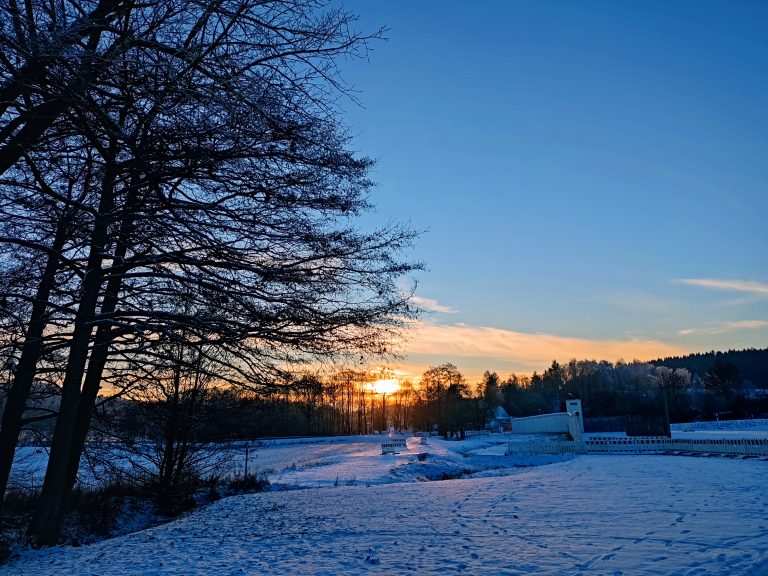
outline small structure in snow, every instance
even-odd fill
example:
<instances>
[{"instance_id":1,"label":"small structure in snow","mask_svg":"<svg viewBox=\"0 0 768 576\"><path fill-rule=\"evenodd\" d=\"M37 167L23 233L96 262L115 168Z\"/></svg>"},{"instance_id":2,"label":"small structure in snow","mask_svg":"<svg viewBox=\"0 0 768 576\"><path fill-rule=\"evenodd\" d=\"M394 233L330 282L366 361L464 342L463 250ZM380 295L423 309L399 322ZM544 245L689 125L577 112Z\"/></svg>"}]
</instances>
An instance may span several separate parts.
<instances>
[{"instance_id":1,"label":"small structure in snow","mask_svg":"<svg viewBox=\"0 0 768 576\"><path fill-rule=\"evenodd\" d=\"M391 439L381 444L382 448L382 455L389 454L395 454L407 449L406 438L398 438L396 439Z\"/></svg>"},{"instance_id":2,"label":"small structure in snow","mask_svg":"<svg viewBox=\"0 0 768 576\"><path fill-rule=\"evenodd\" d=\"M489 423L488 426L491 430L496 430L500 431L504 430L509 431L511 430L511 418L504 408L502 406L498 406L494 412L494 414Z\"/></svg>"},{"instance_id":3,"label":"small structure in snow","mask_svg":"<svg viewBox=\"0 0 768 576\"><path fill-rule=\"evenodd\" d=\"M579 434L584 434L584 426L582 408L582 404L580 399L567 399L566 402L566 412L574 417L574 423L578 429Z\"/></svg>"},{"instance_id":4,"label":"small structure in snow","mask_svg":"<svg viewBox=\"0 0 768 576\"><path fill-rule=\"evenodd\" d=\"M565 433L569 434L572 440L581 441L583 433L583 418L580 399L568 400L568 412L553 413L510 419L511 433L516 434L554 434Z\"/></svg>"},{"instance_id":5,"label":"small structure in snow","mask_svg":"<svg viewBox=\"0 0 768 576\"><path fill-rule=\"evenodd\" d=\"M405 436L395 434L393 429L391 429L387 440L381 444L382 448L382 455L399 453L399 452L407 450L407 442Z\"/></svg>"}]
</instances>

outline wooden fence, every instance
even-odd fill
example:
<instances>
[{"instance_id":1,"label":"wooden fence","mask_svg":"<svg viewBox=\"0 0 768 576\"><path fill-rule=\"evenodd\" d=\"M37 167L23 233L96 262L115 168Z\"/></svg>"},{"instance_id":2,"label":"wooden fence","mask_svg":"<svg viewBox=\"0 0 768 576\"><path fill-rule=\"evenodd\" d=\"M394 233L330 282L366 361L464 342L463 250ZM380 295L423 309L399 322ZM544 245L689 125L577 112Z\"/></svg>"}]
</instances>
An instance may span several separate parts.
<instances>
[{"instance_id":1,"label":"wooden fence","mask_svg":"<svg viewBox=\"0 0 768 576\"><path fill-rule=\"evenodd\" d=\"M570 441L546 440L526 442L508 442L506 455L527 454L640 454L693 453L768 456L768 439L672 439L664 437L604 437L578 441Z\"/></svg>"}]
</instances>

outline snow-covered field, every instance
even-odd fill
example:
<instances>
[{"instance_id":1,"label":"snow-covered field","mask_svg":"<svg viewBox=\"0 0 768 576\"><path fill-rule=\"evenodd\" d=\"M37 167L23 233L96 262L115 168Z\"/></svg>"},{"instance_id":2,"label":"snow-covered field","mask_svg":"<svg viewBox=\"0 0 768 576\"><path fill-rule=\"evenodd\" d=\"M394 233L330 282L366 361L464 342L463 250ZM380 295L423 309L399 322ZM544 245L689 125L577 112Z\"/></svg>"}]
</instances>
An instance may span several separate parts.
<instances>
[{"instance_id":1,"label":"snow-covered field","mask_svg":"<svg viewBox=\"0 0 768 576\"><path fill-rule=\"evenodd\" d=\"M487 435L456 443L432 438L425 447L415 438L409 438L407 452L382 457L379 436L271 442L259 450L254 464L275 486L272 492L227 498L171 523L87 546L22 552L21 556L0 567L0 573L24 575L69 574L410 574L541 574L680 575L733 574L764 576L768 573L768 462L754 458L654 456L504 457L508 435ZM436 482L423 480L457 476L461 478ZM418 453L429 454L420 462Z\"/></svg>"},{"instance_id":2,"label":"snow-covered field","mask_svg":"<svg viewBox=\"0 0 768 576\"><path fill-rule=\"evenodd\" d=\"M673 438L721 438L725 439L732 438L764 438L768 437L768 420L764 419L756 419L754 420L720 421L708 422L700 422L681 424L674 424L671 426Z\"/></svg>"}]
</instances>

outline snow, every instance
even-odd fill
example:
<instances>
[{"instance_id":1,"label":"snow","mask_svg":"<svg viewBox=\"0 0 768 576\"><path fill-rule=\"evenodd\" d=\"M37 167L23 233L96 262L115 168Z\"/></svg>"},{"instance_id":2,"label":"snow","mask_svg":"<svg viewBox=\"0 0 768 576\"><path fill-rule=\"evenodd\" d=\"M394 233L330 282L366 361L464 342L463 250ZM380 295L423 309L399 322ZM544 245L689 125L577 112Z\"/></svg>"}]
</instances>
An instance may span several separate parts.
<instances>
[{"instance_id":1,"label":"snow","mask_svg":"<svg viewBox=\"0 0 768 576\"><path fill-rule=\"evenodd\" d=\"M727 439L768 438L768 419L754 419L752 420L741 420L681 423L671 424L672 439ZM622 432L601 432L599 433L585 433L584 438L615 437L621 437L626 435Z\"/></svg>"},{"instance_id":2,"label":"snow","mask_svg":"<svg viewBox=\"0 0 768 576\"><path fill-rule=\"evenodd\" d=\"M768 419L752 419L750 420L733 420L717 421L697 422L673 424L671 426L672 431L707 431L718 430L722 431L749 430L768 431Z\"/></svg>"},{"instance_id":3,"label":"snow","mask_svg":"<svg viewBox=\"0 0 768 576\"><path fill-rule=\"evenodd\" d=\"M675 457L628 456L608 457L590 456L530 469L517 475L436 482L326 488L265 493L227 498L170 524L80 548L58 548L29 552L5 567L18 576L70 573L115 574L361 574L365 573L570 574L765 574L768 569L768 504L765 499L765 461Z\"/></svg>"},{"instance_id":4,"label":"snow","mask_svg":"<svg viewBox=\"0 0 768 576\"><path fill-rule=\"evenodd\" d=\"M768 419L756 419L754 420L721 421L709 422L698 422L682 424L675 424L671 426L673 438L689 438L693 439L714 438L720 439L735 438L768 438Z\"/></svg>"},{"instance_id":5,"label":"snow","mask_svg":"<svg viewBox=\"0 0 768 576\"><path fill-rule=\"evenodd\" d=\"M406 451L396 454L381 455L381 443L387 441L387 436L359 436L336 438L331 446L326 439L313 444L279 441L270 444L258 453L255 465L274 487L284 488L326 487L341 484L362 484L371 485L398 482L440 479L449 476L456 476L561 461L569 457L534 456L512 459L505 456L506 444L513 436L496 434L472 437L462 442L429 437L427 445L422 445L417 437L408 438ZM241 469L242 464L239 458L231 465L236 469ZM423 461L418 461L417 454L427 454Z\"/></svg>"},{"instance_id":6,"label":"snow","mask_svg":"<svg viewBox=\"0 0 768 576\"><path fill-rule=\"evenodd\" d=\"M507 441L526 439L501 433L472 437L462 442L431 438L423 446L418 438L408 438L406 452L381 456L382 436L270 441L248 463L273 482L272 492L229 497L168 524L85 546L26 551L0 568L10 574L44 576L64 573L109 575L200 574L532 574L688 575L727 574L758 576L768 575L768 461L756 458L661 456L503 456ZM234 450L232 467L242 466L242 453ZM712 432L760 432L756 427ZM435 483L423 480L457 477Z\"/></svg>"}]
</instances>

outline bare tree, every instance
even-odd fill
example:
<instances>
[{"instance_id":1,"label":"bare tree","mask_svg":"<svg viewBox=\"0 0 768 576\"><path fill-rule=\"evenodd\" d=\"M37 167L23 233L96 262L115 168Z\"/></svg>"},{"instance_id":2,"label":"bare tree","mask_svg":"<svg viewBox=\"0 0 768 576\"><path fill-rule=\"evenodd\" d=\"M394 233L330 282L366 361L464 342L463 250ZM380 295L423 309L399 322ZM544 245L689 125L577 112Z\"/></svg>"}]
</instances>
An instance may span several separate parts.
<instances>
[{"instance_id":1,"label":"bare tree","mask_svg":"<svg viewBox=\"0 0 768 576\"><path fill-rule=\"evenodd\" d=\"M130 7L111 22L108 52L93 65L109 73L91 73L67 103L68 116L58 116L47 125L62 145L76 136L82 141L78 158L88 174L70 181L89 200L76 207L88 215L84 248L75 262L79 287L67 308L73 315L60 405L47 473L32 531L39 545L54 542L79 462L94 405L111 354L145 353L160 336L180 332L193 342L214 344L227 355L223 379L262 386L264 373L274 373L291 362L348 354L384 353L411 311L406 296L398 293L394 280L415 267L396 256L413 241L413 232L394 225L368 234L356 231L352 218L367 209L369 161L350 154L335 111L334 96L342 90L333 59L363 47L367 38L350 33L351 16L341 10L321 11L319 5L279 2L160 3ZM216 310L200 316L177 312L169 302L189 293L196 299L195 309ZM52 195L40 181L34 189L45 198ZM104 38L97 36L94 46L101 48Z\"/></svg>"},{"instance_id":2,"label":"bare tree","mask_svg":"<svg viewBox=\"0 0 768 576\"><path fill-rule=\"evenodd\" d=\"M111 72L114 58L130 46L120 34L115 34L114 22L131 14L136 5L135 0L78 0L67 2L26 2L20 4L14 0L4 0L0 5L0 117L0 175L17 163L29 149L34 148L45 133L66 112L71 111L78 94L83 87L100 81Z\"/></svg>"},{"instance_id":3,"label":"bare tree","mask_svg":"<svg viewBox=\"0 0 768 576\"><path fill-rule=\"evenodd\" d=\"M448 420L448 402L449 398L459 397L466 393L466 383L463 376L453 364L448 363L437 366L431 367L422 374L421 383L424 390L425 399L429 407L430 417L430 425L437 423L441 433L445 433Z\"/></svg>"},{"instance_id":4,"label":"bare tree","mask_svg":"<svg viewBox=\"0 0 768 576\"><path fill-rule=\"evenodd\" d=\"M199 436L204 427L207 405L216 384L216 377L211 373L209 358L218 353L206 346L168 341L155 346L153 357L136 357L130 367L140 378L140 385L129 388L126 395L139 415L145 432L144 442L130 443L135 482L152 490L159 509L165 513L174 513L191 497L206 466L211 464L212 459Z\"/></svg>"},{"instance_id":5,"label":"bare tree","mask_svg":"<svg viewBox=\"0 0 768 576\"><path fill-rule=\"evenodd\" d=\"M13 169L0 182L0 253L7 269L14 268L16 273L5 276L6 281L0 289L0 297L5 304L13 303L17 326L25 326L19 331L24 335L11 345L10 357L19 354L12 384L9 388L0 431L0 494L4 494L28 396L46 348L55 350L66 342L66 326L72 316L67 306L78 283L76 260L82 243L77 231L83 220L89 195L83 183L90 179L91 162L81 162L78 153L80 146L68 137L67 143L42 141L37 151L26 153L24 162ZM3 310L4 319L10 310Z\"/></svg>"}]
</instances>

